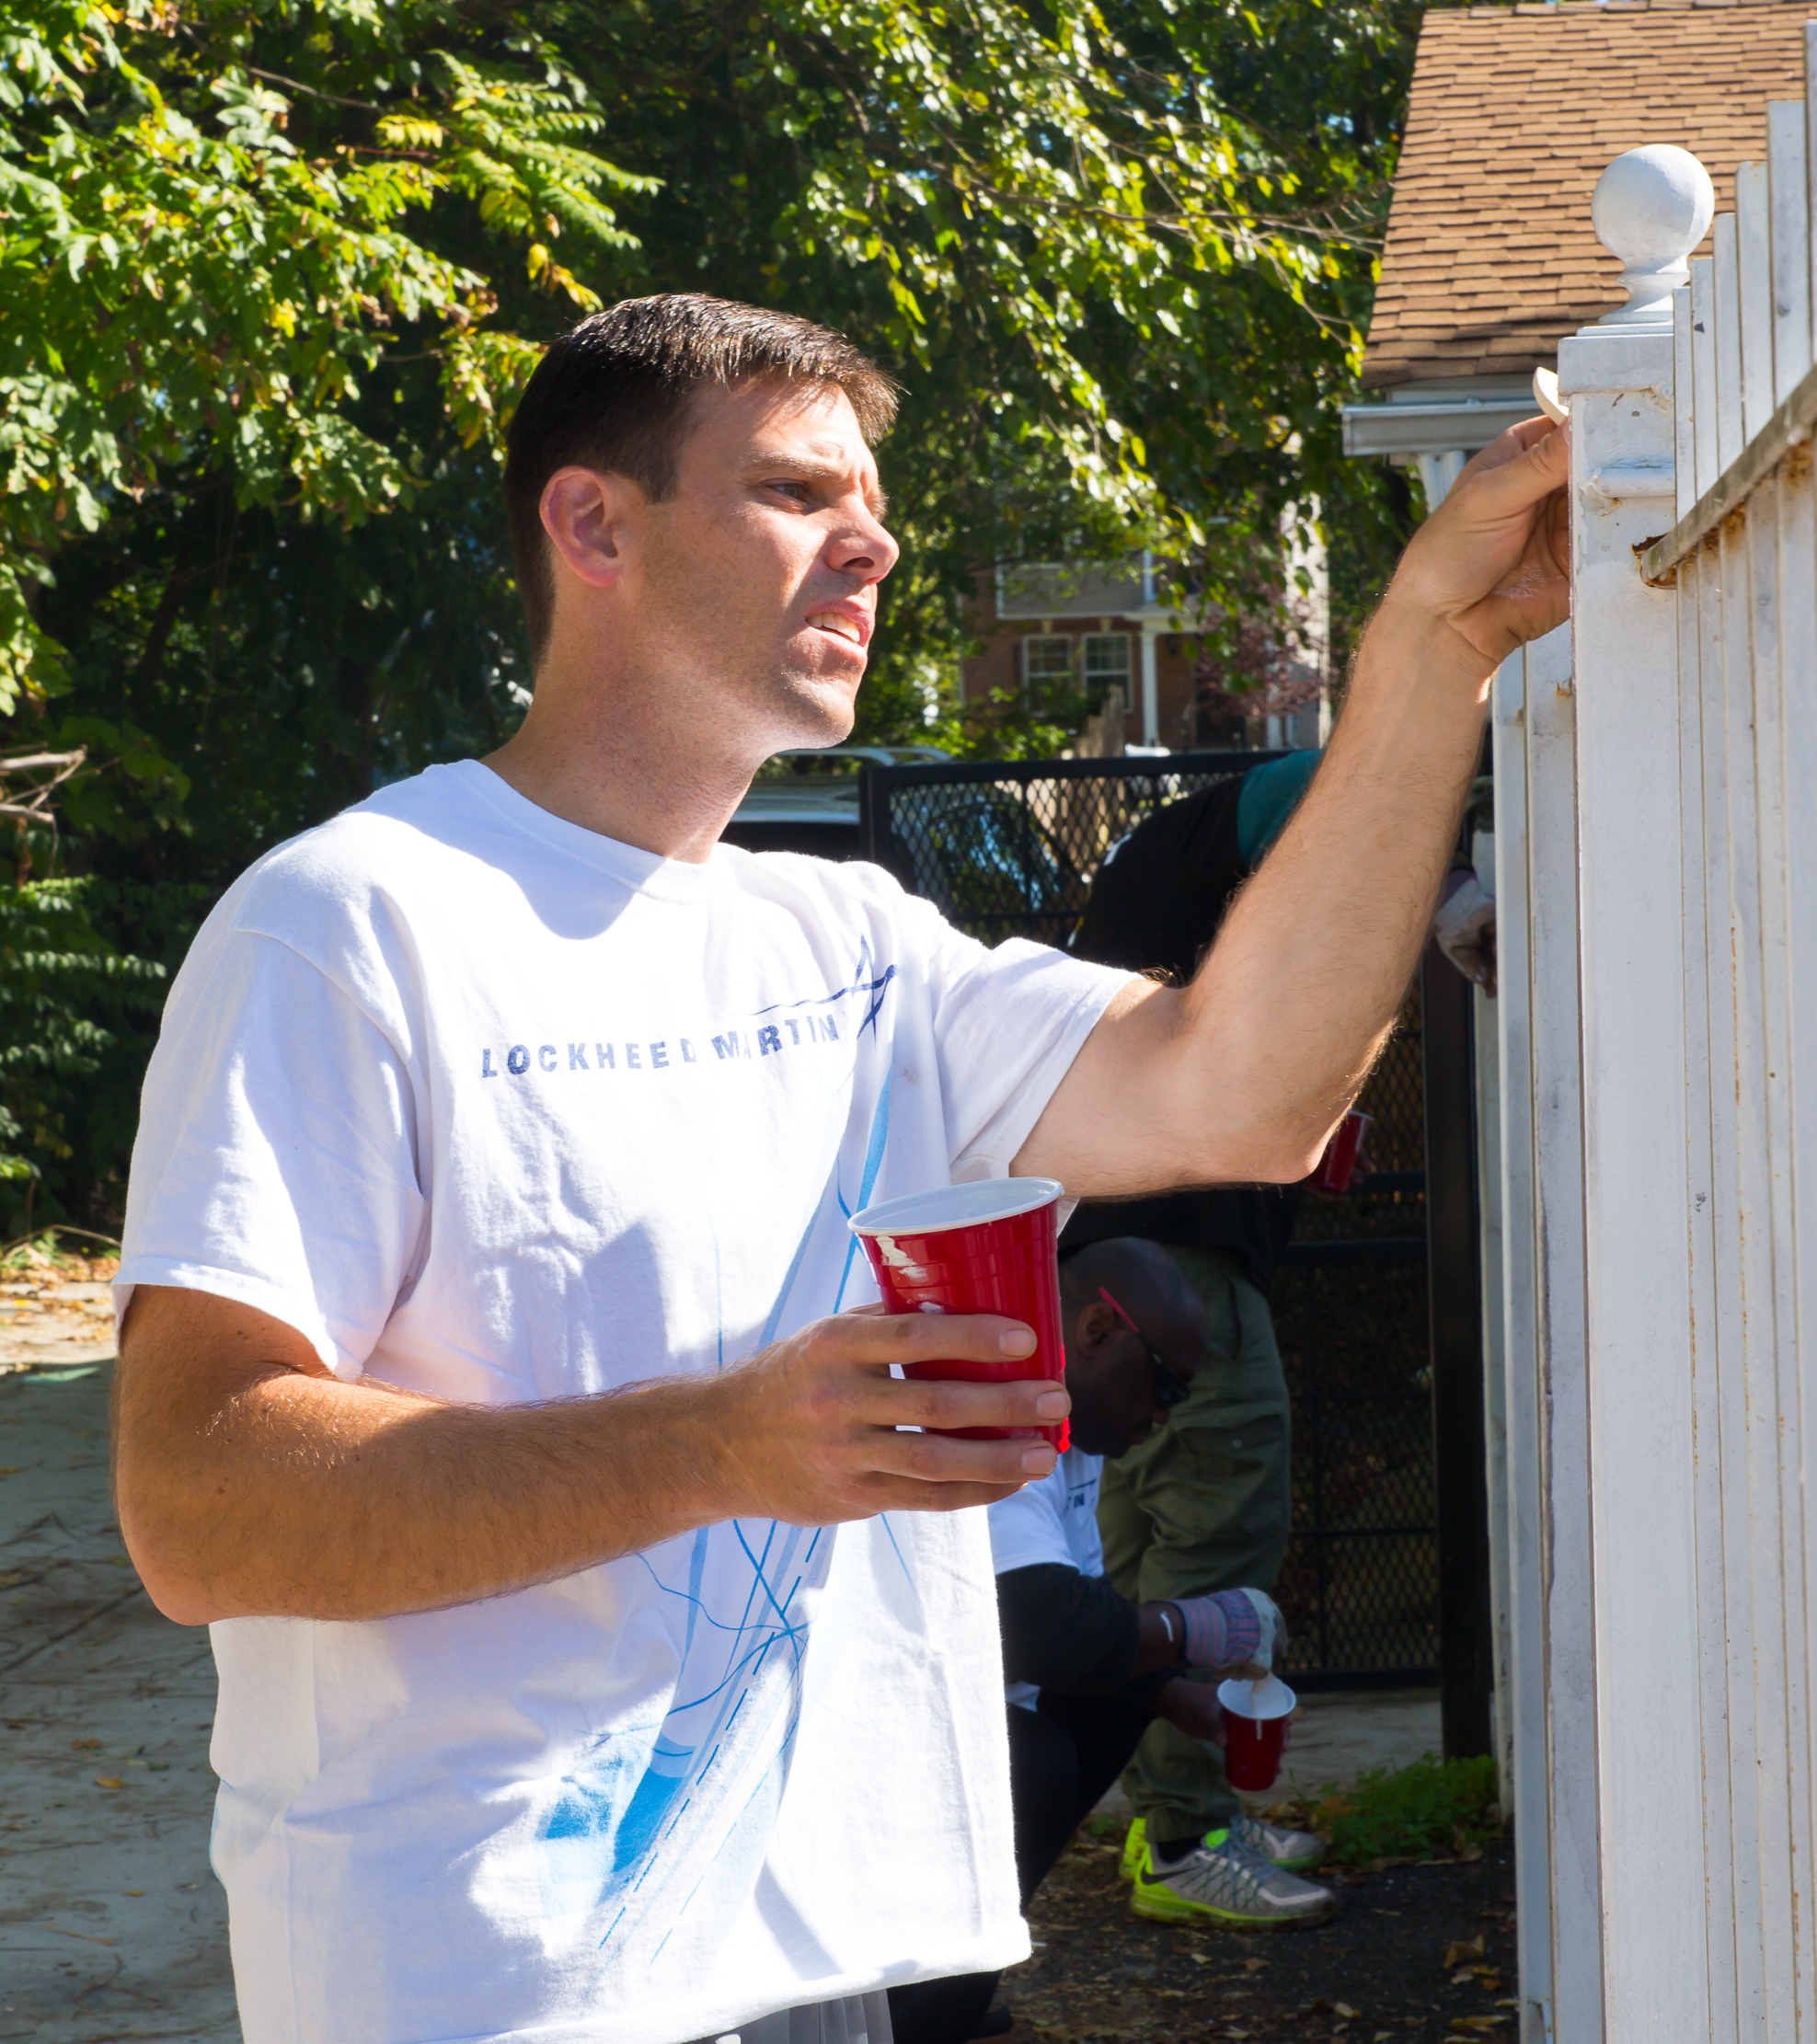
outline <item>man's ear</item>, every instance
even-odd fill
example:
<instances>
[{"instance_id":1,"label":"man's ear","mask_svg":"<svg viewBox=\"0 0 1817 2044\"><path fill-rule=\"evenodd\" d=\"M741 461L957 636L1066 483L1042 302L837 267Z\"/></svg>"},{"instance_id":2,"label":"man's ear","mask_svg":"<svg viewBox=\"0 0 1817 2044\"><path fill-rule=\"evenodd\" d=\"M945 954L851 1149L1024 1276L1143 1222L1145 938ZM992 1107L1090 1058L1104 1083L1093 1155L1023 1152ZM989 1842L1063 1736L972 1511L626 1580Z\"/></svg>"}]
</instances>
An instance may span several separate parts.
<instances>
[{"instance_id":1,"label":"man's ear","mask_svg":"<svg viewBox=\"0 0 1817 2044\"><path fill-rule=\"evenodd\" d=\"M557 470L545 487L538 510L557 564L591 588L609 588L620 579L637 542L641 513L646 502L642 491L627 478L575 465Z\"/></svg>"},{"instance_id":2,"label":"man's ear","mask_svg":"<svg viewBox=\"0 0 1817 2044\"><path fill-rule=\"evenodd\" d=\"M1094 1351L1102 1347L1106 1338L1121 1327L1122 1323L1113 1310L1100 1301L1087 1301L1079 1310L1076 1322L1078 1347L1083 1350Z\"/></svg>"}]
</instances>

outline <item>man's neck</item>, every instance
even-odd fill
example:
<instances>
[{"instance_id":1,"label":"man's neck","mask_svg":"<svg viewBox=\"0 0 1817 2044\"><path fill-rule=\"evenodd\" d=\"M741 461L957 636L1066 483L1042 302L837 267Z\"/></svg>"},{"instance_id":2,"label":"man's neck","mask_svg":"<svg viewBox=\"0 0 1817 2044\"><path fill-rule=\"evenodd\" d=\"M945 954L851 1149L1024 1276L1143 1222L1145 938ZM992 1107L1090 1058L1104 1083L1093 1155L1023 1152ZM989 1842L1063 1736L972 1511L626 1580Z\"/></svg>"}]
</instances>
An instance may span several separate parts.
<instances>
[{"instance_id":1,"label":"man's neck","mask_svg":"<svg viewBox=\"0 0 1817 2044\"><path fill-rule=\"evenodd\" d=\"M677 719L673 706L636 690L576 686L546 672L539 675L536 697L517 733L483 763L526 799L565 821L661 856L688 863L705 863L761 762Z\"/></svg>"}]
</instances>

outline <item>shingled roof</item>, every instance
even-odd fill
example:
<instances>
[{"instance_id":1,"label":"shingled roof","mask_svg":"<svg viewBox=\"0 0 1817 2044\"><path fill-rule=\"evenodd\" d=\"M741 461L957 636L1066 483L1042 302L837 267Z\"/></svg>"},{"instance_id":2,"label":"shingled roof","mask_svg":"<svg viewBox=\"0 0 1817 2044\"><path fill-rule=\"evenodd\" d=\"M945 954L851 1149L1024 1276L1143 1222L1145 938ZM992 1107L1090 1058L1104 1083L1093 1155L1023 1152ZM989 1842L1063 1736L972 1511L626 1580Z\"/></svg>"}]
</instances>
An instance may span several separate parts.
<instances>
[{"instance_id":1,"label":"shingled roof","mask_svg":"<svg viewBox=\"0 0 1817 2044\"><path fill-rule=\"evenodd\" d=\"M1804 97L1803 26L1817 15L1817 0L1568 0L1562 5L1478 6L1425 15L1362 380L1378 389L1418 379L1521 373L1554 358L1559 338L1622 302L1614 263L1592 232L1589 203L1596 178L1614 155L1644 144L1675 143L1697 154L1716 183L1719 211L1731 208L1736 167L1765 155L1766 100Z\"/></svg>"}]
</instances>

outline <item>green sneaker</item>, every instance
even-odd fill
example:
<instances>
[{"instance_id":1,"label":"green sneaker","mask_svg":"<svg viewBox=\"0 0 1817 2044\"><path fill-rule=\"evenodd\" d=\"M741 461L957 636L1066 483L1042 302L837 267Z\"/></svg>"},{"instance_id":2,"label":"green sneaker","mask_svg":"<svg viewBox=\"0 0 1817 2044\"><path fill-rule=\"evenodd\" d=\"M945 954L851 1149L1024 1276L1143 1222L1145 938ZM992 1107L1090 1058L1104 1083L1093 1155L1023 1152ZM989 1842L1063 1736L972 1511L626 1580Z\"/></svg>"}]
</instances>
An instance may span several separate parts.
<instances>
[{"instance_id":1,"label":"green sneaker","mask_svg":"<svg viewBox=\"0 0 1817 2044\"><path fill-rule=\"evenodd\" d=\"M1255 1931L1293 1930L1324 1923L1337 1912L1337 1897L1331 1892L1273 1866L1225 1830L1208 1833L1204 1843L1171 1867L1156 1868L1146 1849L1133 1883L1132 1908L1136 1915L1154 1921Z\"/></svg>"},{"instance_id":2,"label":"green sneaker","mask_svg":"<svg viewBox=\"0 0 1817 2044\"><path fill-rule=\"evenodd\" d=\"M1137 1815L1133 1819L1124 1842L1120 1867L1120 1877L1126 1882L1135 1881L1146 1854L1146 1836L1145 1819Z\"/></svg>"},{"instance_id":3,"label":"green sneaker","mask_svg":"<svg viewBox=\"0 0 1817 2044\"><path fill-rule=\"evenodd\" d=\"M1297 1831L1243 1816L1232 1822L1231 1833L1240 1843L1278 1868L1295 1874L1308 1873L1321 1863L1327 1850L1324 1841L1315 1832Z\"/></svg>"}]
</instances>

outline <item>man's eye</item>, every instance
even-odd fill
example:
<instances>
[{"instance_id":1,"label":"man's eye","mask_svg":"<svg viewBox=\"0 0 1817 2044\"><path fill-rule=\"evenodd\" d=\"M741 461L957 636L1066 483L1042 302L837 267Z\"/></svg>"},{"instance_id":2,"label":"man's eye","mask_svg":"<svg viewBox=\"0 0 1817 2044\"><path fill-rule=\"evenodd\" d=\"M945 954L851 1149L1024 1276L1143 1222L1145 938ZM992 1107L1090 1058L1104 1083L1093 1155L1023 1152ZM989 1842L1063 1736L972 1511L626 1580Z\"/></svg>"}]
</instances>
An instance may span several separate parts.
<instances>
[{"instance_id":1,"label":"man's eye","mask_svg":"<svg viewBox=\"0 0 1817 2044\"><path fill-rule=\"evenodd\" d=\"M798 501L807 501L811 493L811 486L804 481L797 479L780 479L773 482L770 487L780 493L793 496Z\"/></svg>"}]
</instances>

